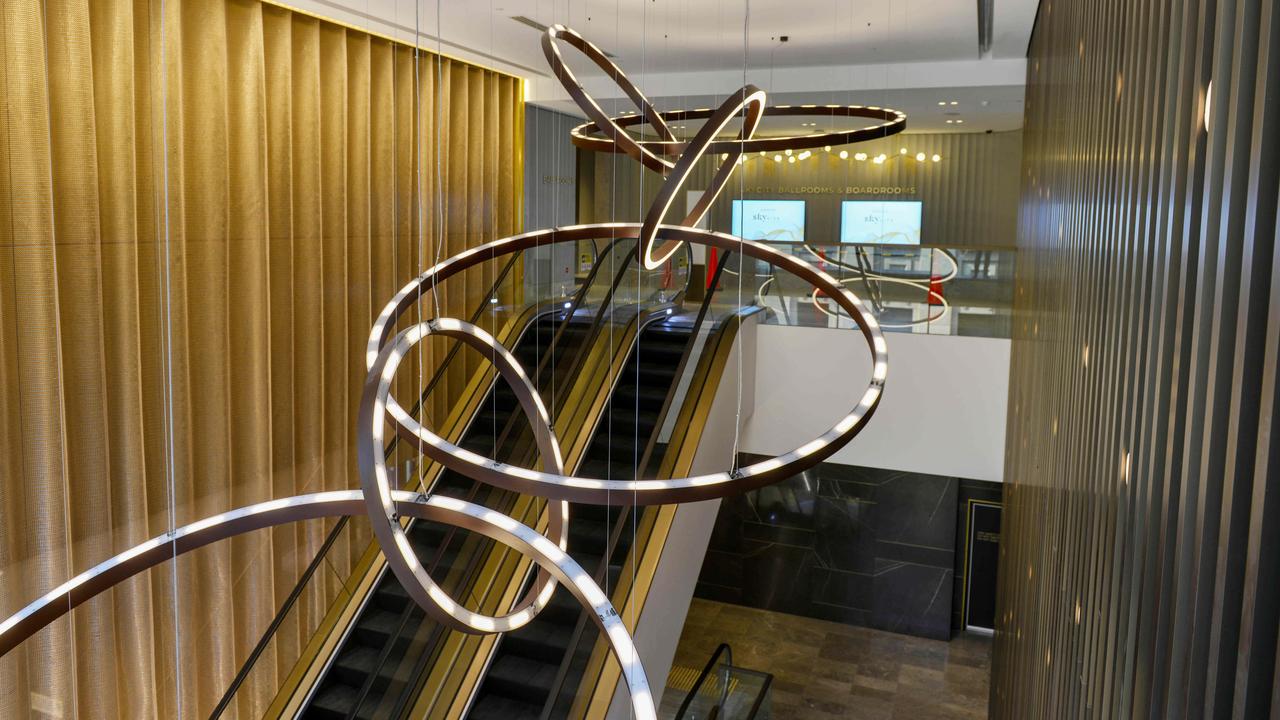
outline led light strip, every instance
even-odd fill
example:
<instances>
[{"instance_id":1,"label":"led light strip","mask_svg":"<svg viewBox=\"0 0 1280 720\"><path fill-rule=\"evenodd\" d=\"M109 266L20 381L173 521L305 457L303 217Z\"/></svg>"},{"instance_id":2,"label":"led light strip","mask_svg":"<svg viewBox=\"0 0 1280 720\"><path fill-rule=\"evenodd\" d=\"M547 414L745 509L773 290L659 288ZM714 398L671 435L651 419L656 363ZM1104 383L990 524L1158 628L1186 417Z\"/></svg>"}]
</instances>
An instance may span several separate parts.
<instances>
[{"instance_id":1,"label":"led light strip","mask_svg":"<svg viewBox=\"0 0 1280 720\"><path fill-rule=\"evenodd\" d=\"M931 315L903 323L881 323L881 327L899 329L924 324L929 324L944 319L950 312L950 305L946 298L934 289L935 284L939 285L955 278L958 274L958 261L948 252L940 248L930 248L931 252L939 253L948 260L951 266L950 271L937 279L919 280L868 271L840 260L838 256L834 257L826 257L806 242L804 248L816 258L850 271L857 272L860 276L842 279L842 286L858 280L868 284L871 280L900 284L924 291L937 300L942 309L935 315ZM810 298L811 304L822 313L839 321L843 316L828 310L819 300L819 291L816 287Z\"/></svg>"},{"instance_id":2,"label":"led light strip","mask_svg":"<svg viewBox=\"0 0 1280 720\"><path fill-rule=\"evenodd\" d=\"M787 453L728 472L681 478L642 480L604 480L551 473L507 465L465 450L441 438L405 412L392 395L386 399L386 408L402 437L419 444L425 453L448 468L496 487L549 498L596 504L663 504L710 499L758 488L798 474L831 456L851 440L869 420L878 404L887 373L887 346L877 320L868 313L862 300L833 277L802 259L760 243L725 234L683 226L660 225L656 238L709 246L763 260L814 285L850 315L861 330L872 357L872 374L865 391L854 408L823 435ZM622 238L638 237L643 226L633 223L601 223L535 231L493 241L445 260L404 286L382 311L371 332L366 353L370 368L384 347L398 318L434 285L481 262L534 247L601 237Z\"/></svg>"},{"instance_id":3,"label":"led light strip","mask_svg":"<svg viewBox=\"0 0 1280 720\"><path fill-rule=\"evenodd\" d=\"M0 657L34 633L81 604L130 577L200 547L244 533L302 520L366 513L366 494L358 489L293 496L251 505L207 518L156 537L92 567L44 595L0 623ZM445 496L431 496L399 490L389 492L395 512L419 519L447 524L478 533L509 546L532 559L541 569L566 586L578 601L591 609L594 622L606 636L623 669L636 717L646 720L657 718L652 695L635 647L623 623L607 597L586 572L563 549L533 529L504 514L476 504Z\"/></svg>"},{"instance_id":4,"label":"led light strip","mask_svg":"<svg viewBox=\"0 0 1280 720\"><path fill-rule=\"evenodd\" d=\"M604 52L577 32L560 24L555 24L548 28L542 39L542 49L554 76L558 78L575 102L592 121L592 128L603 128L607 138L600 140L612 150L626 153L650 169L665 175L675 164L659 156L631 137L619 123L613 121L584 89L564 61L556 41L561 40L581 51L623 90L640 112L631 124L649 123L665 142L675 142L675 137L664 120L644 95L627 77L623 71L606 56Z\"/></svg>"},{"instance_id":5,"label":"led light strip","mask_svg":"<svg viewBox=\"0 0 1280 720\"><path fill-rule=\"evenodd\" d=\"M394 574L411 597L434 619L456 630L472 633L503 632L516 629L530 622L550 601L556 582L544 567L521 601L504 616L489 616L467 610L432 579L416 556L394 508L386 463L384 429L388 396L397 369L407 353L429 335L435 334L460 340L478 350L493 361L503 379L510 385L533 429L544 468L558 474L563 472L562 454L547 411L538 393L514 356L490 334L471 324L446 317L435 321L418 324L398 334L379 355L370 368L359 408L357 446L361 481L374 533ZM553 500L548 503L551 536L562 551L567 549L569 503Z\"/></svg>"},{"instance_id":6,"label":"led light strip","mask_svg":"<svg viewBox=\"0 0 1280 720\"><path fill-rule=\"evenodd\" d=\"M645 217L639 240L643 251L644 268L651 270L657 269L681 247L679 242L668 243L655 259L652 255L658 228L697 163L703 156L712 140L739 112L746 111L738 145L726 154L708 186L681 224L685 226L695 226L699 223L728 182L742 153L741 142L750 139L758 126L765 103L765 93L752 85L747 85L729 97L702 127L677 162L653 201Z\"/></svg>"},{"instance_id":7,"label":"led light strip","mask_svg":"<svg viewBox=\"0 0 1280 720\"><path fill-rule=\"evenodd\" d=\"M712 153L730 153L736 146L742 153L771 152L790 150L813 149L857 143L892 136L906 129L906 115L897 110L875 106L849 105L811 105L787 105L766 106L763 111L763 117L787 117L858 118L872 120L870 124L857 129L794 135L762 137L741 142L734 139L713 140L706 149ZM633 153L624 146L615 146L610 138L618 133L647 122L654 116L663 121L710 119L714 111L708 107L699 109L667 111L643 116L630 114L602 120L588 114L590 121L571 129L571 140L575 146L592 151ZM650 153L655 157L681 155L687 148L686 142L678 139L633 141L638 147L638 152Z\"/></svg>"}]
</instances>

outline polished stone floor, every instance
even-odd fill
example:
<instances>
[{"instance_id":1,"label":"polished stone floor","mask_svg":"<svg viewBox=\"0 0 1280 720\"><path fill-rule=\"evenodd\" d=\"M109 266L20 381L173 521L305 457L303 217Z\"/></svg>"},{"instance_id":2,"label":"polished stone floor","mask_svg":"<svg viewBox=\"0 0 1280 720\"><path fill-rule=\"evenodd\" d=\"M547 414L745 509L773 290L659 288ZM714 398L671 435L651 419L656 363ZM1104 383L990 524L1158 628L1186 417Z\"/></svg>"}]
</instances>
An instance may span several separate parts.
<instances>
[{"instance_id":1,"label":"polished stone floor","mask_svg":"<svg viewBox=\"0 0 1280 720\"><path fill-rule=\"evenodd\" d=\"M966 634L947 642L906 636L865 628L703 600L693 599L673 666L701 669L720 642L729 642L737 666L773 673L772 719L924 720L987 717L991 640Z\"/></svg>"}]
</instances>

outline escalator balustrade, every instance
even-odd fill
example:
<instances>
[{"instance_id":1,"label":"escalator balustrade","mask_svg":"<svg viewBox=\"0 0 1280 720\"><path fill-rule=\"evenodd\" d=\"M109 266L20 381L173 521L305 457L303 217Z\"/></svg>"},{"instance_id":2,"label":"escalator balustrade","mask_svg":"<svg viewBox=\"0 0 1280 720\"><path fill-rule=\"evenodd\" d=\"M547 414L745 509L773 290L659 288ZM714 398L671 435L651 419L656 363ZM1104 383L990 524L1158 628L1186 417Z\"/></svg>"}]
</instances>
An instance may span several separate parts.
<instances>
[{"instance_id":1,"label":"escalator balustrade","mask_svg":"<svg viewBox=\"0 0 1280 720\"><path fill-rule=\"evenodd\" d=\"M405 657L423 646L423 639L436 628L421 609L413 603L393 573L384 570L369 598L301 715L306 718L371 718L384 716L388 689L407 686L415 664ZM515 394L505 382L495 382L459 442L462 448L506 462L516 461L531 448L530 433L518 431L527 424L520 412ZM564 315L544 314L530 324L512 351L523 367L533 374L544 354L553 354L537 374L541 386L580 349L590 332L590 320L570 319L559 340L552 348L552 339ZM458 560L462 534L436 523L416 521L406 530L415 552L435 578L445 578L454 570ZM432 491L459 498L471 497L480 489L473 480L449 470L442 472Z\"/></svg>"},{"instance_id":2,"label":"escalator balustrade","mask_svg":"<svg viewBox=\"0 0 1280 720\"><path fill-rule=\"evenodd\" d=\"M585 628L589 634L595 630L582 621L582 610L564 588L558 588L549 607L525 627L505 634L498 644L488 670L474 698L468 717L472 720L539 720L556 694L555 708L567 707L577 689L592 648L592 642L574 643L575 636ZM576 475L600 478L633 478L655 433L682 357L693 336L691 325L665 320L645 326L620 374ZM607 593L616 586L631 548L633 521L639 516L629 507L571 504L569 552L586 570L593 572Z\"/></svg>"}]
</instances>

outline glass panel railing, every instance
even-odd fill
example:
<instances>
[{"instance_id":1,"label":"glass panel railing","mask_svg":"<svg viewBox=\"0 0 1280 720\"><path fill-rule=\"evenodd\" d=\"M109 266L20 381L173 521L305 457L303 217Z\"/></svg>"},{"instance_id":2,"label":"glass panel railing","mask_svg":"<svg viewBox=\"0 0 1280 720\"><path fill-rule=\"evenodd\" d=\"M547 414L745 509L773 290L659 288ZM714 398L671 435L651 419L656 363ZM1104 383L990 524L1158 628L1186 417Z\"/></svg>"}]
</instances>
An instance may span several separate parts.
<instances>
[{"instance_id":1,"label":"glass panel railing","mask_svg":"<svg viewBox=\"0 0 1280 720\"><path fill-rule=\"evenodd\" d=\"M324 541L315 556L299 563L306 565L302 575L227 690L211 717L236 715L242 688L285 685L289 675L318 658L307 661L308 653L315 656L319 644L329 641L333 633L345 633L345 626L335 623L334 612L354 599L367 564L358 566L356 573L340 572L330 555L339 549L345 554L358 551L359 538L368 538L367 522L342 518L327 523ZM511 304L514 261L503 263L495 273L490 292L468 320L513 343L512 324L537 316L539 311ZM591 304L608 295L614 279L611 272L591 272L576 295L570 298L541 298L540 305L549 311L567 302L563 315L572 315L574 310L595 314ZM425 465L416 449L392 439L389 449L389 463L394 467L393 484L402 487L412 485L423 487ZM437 369L421 387L411 411L416 416L433 405L430 401L454 365L462 364L456 343L442 353ZM621 268L632 250L625 242L612 245L601 255ZM337 598L329 608L317 608L310 601L320 586L339 590L324 596ZM544 332L546 346L552 346L555 332ZM534 323L529 332L543 332L545 325ZM305 694L307 688L292 689ZM606 269L604 264L598 264L596 269Z\"/></svg>"},{"instance_id":2,"label":"glass panel railing","mask_svg":"<svg viewBox=\"0 0 1280 720\"><path fill-rule=\"evenodd\" d=\"M608 247L574 299L565 302L558 298L541 301L539 315L511 349L530 374L555 426L567 402L570 380L581 365L618 284L618 279L634 261L634 241L617 241ZM426 618L422 610L411 602L404 603L372 660L361 669L367 674L350 711L354 716L398 716L409 711L431 669L449 653L459 652L449 644L451 632ZM499 612L485 603L495 603L506 585L490 577L500 566L510 572L505 546L475 534L451 530L422 559L447 594L464 599L468 607L483 612ZM536 444L527 420L514 407L503 407L498 384L492 384L460 443L463 447L515 465L531 467L537 465ZM507 514L534 527L545 508L545 499L529 498L471 481L446 471L431 491L455 494ZM483 591L474 591L481 578L487 578Z\"/></svg>"},{"instance_id":3,"label":"glass panel railing","mask_svg":"<svg viewBox=\"0 0 1280 720\"><path fill-rule=\"evenodd\" d=\"M722 663L716 666L696 693L691 696L683 712L670 710L666 695L679 696L679 688L668 687L658 716L664 720L769 720L772 716L771 675Z\"/></svg>"},{"instance_id":4,"label":"glass panel railing","mask_svg":"<svg viewBox=\"0 0 1280 720\"><path fill-rule=\"evenodd\" d=\"M641 335L636 348L648 359L642 365L635 356L627 368L634 368L636 384L620 383L612 395L624 403L624 414L636 413L633 424L620 423L625 435L641 442L612 473L624 476L659 477L672 464L668 456L670 442L690 393L698 389L696 376L703 356L710 351L723 324L742 314L734 292L731 298L726 271L735 253L723 254L712 273L709 290L694 306L692 301L650 326L654 336ZM613 599L620 611L629 606L623 602L634 582L634 572L649 543L658 507L636 508L620 507L607 513L609 530L605 553L596 567L586 568ZM599 682L595 681L602 669L598 629L581 613L567 643L541 717L556 719L580 716ZM665 382L665 397L651 422L644 419L653 406L633 406L641 378L656 370L663 375L654 382ZM589 456L579 468L579 474L591 477L605 477ZM670 344L674 337L680 338L678 347Z\"/></svg>"},{"instance_id":5,"label":"glass panel railing","mask_svg":"<svg viewBox=\"0 0 1280 720\"><path fill-rule=\"evenodd\" d=\"M658 715L663 720L766 720L772 717L771 696L772 675L735 666L730 647L722 643L713 654L701 673L694 677L688 668L673 668L668 677Z\"/></svg>"},{"instance_id":6,"label":"glass panel railing","mask_svg":"<svg viewBox=\"0 0 1280 720\"><path fill-rule=\"evenodd\" d=\"M777 243L773 246L818 266L861 297L886 332L1006 338L1010 337L1015 251L1007 249L953 249L938 247L852 244L820 246L797 243ZM803 281L764 262L746 258L743 287L753 287L756 299L772 311L768 323L812 327L851 328L854 323L834 302Z\"/></svg>"}]
</instances>

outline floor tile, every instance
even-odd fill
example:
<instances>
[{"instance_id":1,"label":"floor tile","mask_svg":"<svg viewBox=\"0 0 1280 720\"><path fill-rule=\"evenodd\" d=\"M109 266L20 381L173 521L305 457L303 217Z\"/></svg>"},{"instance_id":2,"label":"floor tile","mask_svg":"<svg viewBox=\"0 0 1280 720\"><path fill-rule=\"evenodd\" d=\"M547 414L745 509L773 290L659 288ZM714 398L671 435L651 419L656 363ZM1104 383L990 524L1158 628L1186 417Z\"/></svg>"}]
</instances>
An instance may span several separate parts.
<instances>
[{"instance_id":1,"label":"floor tile","mask_svg":"<svg viewBox=\"0 0 1280 720\"><path fill-rule=\"evenodd\" d=\"M694 598L676 654L676 665L700 669L720 642L730 642L736 666L772 674L772 717L776 720L828 720L932 720L936 718L981 720L987 717L991 639L965 634L948 642L915 637Z\"/></svg>"}]
</instances>

